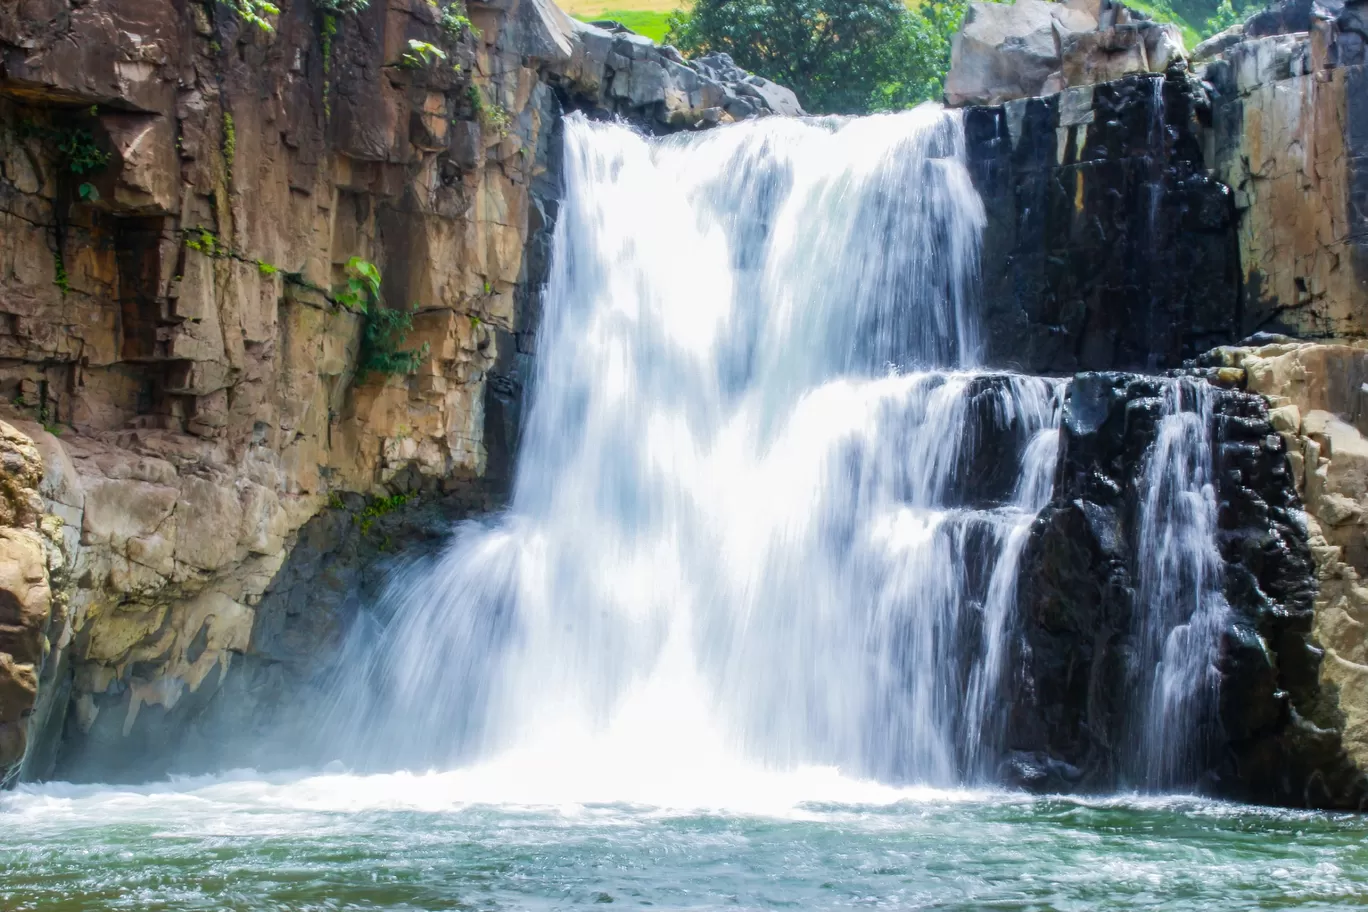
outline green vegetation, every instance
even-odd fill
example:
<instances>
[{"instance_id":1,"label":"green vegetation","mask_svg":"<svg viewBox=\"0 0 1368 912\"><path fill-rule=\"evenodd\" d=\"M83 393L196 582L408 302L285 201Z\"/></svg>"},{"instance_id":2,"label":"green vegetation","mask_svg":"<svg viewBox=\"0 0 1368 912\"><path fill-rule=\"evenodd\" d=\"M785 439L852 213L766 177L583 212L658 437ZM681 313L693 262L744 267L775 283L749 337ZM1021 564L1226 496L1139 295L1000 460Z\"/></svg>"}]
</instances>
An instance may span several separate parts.
<instances>
[{"instance_id":1,"label":"green vegetation","mask_svg":"<svg viewBox=\"0 0 1368 912\"><path fill-rule=\"evenodd\" d=\"M409 39L408 44L409 50L402 55L399 66L409 69L419 69L424 68L439 60L444 60L448 57L445 51L433 44L413 39Z\"/></svg>"},{"instance_id":2,"label":"green vegetation","mask_svg":"<svg viewBox=\"0 0 1368 912\"><path fill-rule=\"evenodd\" d=\"M728 52L739 66L792 88L810 113L857 113L906 107L940 96L949 61L950 40L963 17L966 0L926 0L913 11L901 0L697 0L691 11L672 14L668 40L689 55Z\"/></svg>"},{"instance_id":3,"label":"green vegetation","mask_svg":"<svg viewBox=\"0 0 1368 912\"><path fill-rule=\"evenodd\" d=\"M1244 21L1267 5L1263 0L1125 0L1127 5L1150 16L1158 21L1173 23L1182 30L1185 42L1189 51L1201 41Z\"/></svg>"},{"instance_id":4,"label":"green vegetation","mask_svg":"<svg viewBox=\"0 0 1368 912\"><path fill-rule=\"evenodd\" d=\"M67 175L81 177L103 169L112 156L101 148L90 129L73 125L53 127L25 117L19 123L17 132L20 138L41 142ZM54 265L53 282L65 296L70 290L70 282L63 255L66 226L66 207L57 207L53 226L54 242ZM95 185L87 181L82 181L73 188L77 200L84 202L96 202L100 197ZM93 118L98 112L97 106L91 106L86 113Z\"/></svg>"},{"instance_id":5,"label":"green vegetation","mask_svg":"<svg viewBox=\"0 0 1368 912\"><path fill-rule=\"evenodd\" d=\"M469 96L472 107L482 127L500 136L507 136L511 125L511 116L508 111L499 104L487 100L482 90L477 86L472 84L469 88Z\"/></svg>"},{"instance_id":6,"label":"green vegetation","mask_svg":"<svg viewBox=\"0 0 1368 912\"><path fill-rule=\"evenodd\" d=\"M267 0L229 0L229 5L246 21L268 32L274 31L274 25L269 21L269 17L278 15L280 11L278 7Z\"/></svg>"},{"instance_id":7,"label":"green vegetation","mask_svg":"<svg viewBox=\"0 0 1368 912\"><path fill-rule=\"evenodd\" d=\"M371 0L314 0L315 7L326 14L340 15L357 14L367 9Z\"/></svg>"},{"instance_id":8,"label":"green vegetation","mask_svg":"<svg viewBox=\"0 0 1368 912\"><path fill-rule=\"evenodd\" d=\"M334 296L334 301L348 310L363 313L367 312L371 305L379 305L382 278L378 268L372 263L358 256L352 256L345 266L346 282Z\"/></svg>"},{"instance_id":9,"label":"green vegetation","mask_svg":"<svg viewBox=\"0 0 1368 912\"><path fill-rule=\"evenodd\" d=\"M231 113L225 109L222 114L223 137L222 148L227 172L231 177L236 151L236 138L234 121Z\"/></svg>"},{"instance_id":10,"label":"green vegetation","mask_svg":"<svg viewBox=\"0 0 1368 912\"><path fill-rule=\"evenodd\" d=\"M82 175L103 169L108 163L111 156L97 145L90 131L82 128L70 128L56 131L54 135L56 147L67 170L76 175Z\"/></svg>"},{"instance_id":11,"label":"green vegetation","mask_svg":"<svg viewBox=\"0 0 1368 912\"><path fill-rule=\"evenodd\" d=\"M427 354L427 347L420 349L400 349L412 328L412 316L411 312L382 308L376 308L368 312L363 333L358 373L379 373L389 375L408 375L417 372Z\"/></svg>"},{"instance_id":12,"label":"green vegetation","mask_svg":"<svg viewBox=\"0 0 1368 912\"><path fill-rule=\"evenodd\" d=\"M27 118L20 122L18 133L22 139L36 138L50 147L59 163L68 173L79 176L94 173L104 168L110 160L110 154L101 148L90 129L78 126L50 127ZM91 116L96 112L92 107Z\"/></svg>"},{"instance_id":13,"label":"green vegetation","mask_svg":"<svg viewBox=\"0 0 1368 912\"><path fill-rule=\"evenodd\" d=\"M1200 18L1192 22L1175 11L1167 0L1124 0L1127 6L1160 22L1171 23L1178 26L1182 33L1185 46L1190 49L1203 39L1202 35L1204 20Z\"/></svg>"},{"instance_id":14,"label":"green vegetation","mask_svg":"<svg viewBox=\"0 0 1368 912\"><path fill-rule=\"evenodd\" d=\"M633 0L619 8L614 0L563 0L563 6L583 21L613 19L658 41L674 44L691 56L716 51L729 53L738 65L792 88L808 110L817 113L858 113L903 108L940 97L949 63L951 42L967 8L967 0L692 0ZM1189 50L1205 38L1243 21L1263 6L1263 0L1124 0L1139 13L1178 26Z\"/></svg>"},{"instance_id":15,"label":"green vegetation","mask_svg":"<svg viewBox=\"0 0 1368 912\"><path fill-rule=\"evenodd\" d=\"M346 266L347 281L333 296L334 301L348 310L363 314L365 319L357 374L361 376L367 374L405 375L415 373L428 353L426 344L422 349L401 349L412 327L412 312L384 308L381 303L381 273L374 264L360 257L351 257Z\"/></svg>"},{"instance_id":16,"label":"green vegetation","mask_svg":"<svg viewBox=\"0 0 1368 912\"><path fill-rule=\"evenodd\" d=\"M623 10L611 9L595 15L576 14L576 18L588 22L610 20L618 22L635 32L650 38L659 43L665 43L670 26L671 13L662 11L640 10Z\"/></svg>"},{"instance_id":17,"label":"green vegetation","mask_svg":"<svg viewBox=\"0 0 1368 912\"><path fill-rule=\"evenodd\" d=\"M69 277L64 264L64 259L60 247L54 254L54 283L61 291L64 295L70 291Z\"/></svg>"},{"instance_id":18,"label":"green vegetation","mask_svg":"<svg viewBox=\"0 0 1368 912\"><path fill-rule=\"evenodd\" d=\"M376 520L399 509L409 503L416 496L413 492L382 497L372 498L364 510L353 519L360 527L361 535L367 535Z\"/></svg>"},{"instance_id":19,"label":"green vegetation","mask_svg":"<svg viewBox=\"0 0 1368 912\"><path fill-rule=\"evenodd\" d=\"M453 0L448 5L442 8L439 23L444 32L450 40L457 41L468 31L473 32L475 31L467 15L463 0ZM435 4L435 0L429 0Z\"/></svg>"},{"instance_id":20,"label":"green vegetation","mask_svg":"<svg viewBox=\"0 0 1368 912\"><path fill-rule=\"evenodd\" d=\"M217 236L209 229L201 227L183 230L183 241L186 247L211 257L219 258L229 256L230 252L219 244Z\"/></svg>"}]
</instances>

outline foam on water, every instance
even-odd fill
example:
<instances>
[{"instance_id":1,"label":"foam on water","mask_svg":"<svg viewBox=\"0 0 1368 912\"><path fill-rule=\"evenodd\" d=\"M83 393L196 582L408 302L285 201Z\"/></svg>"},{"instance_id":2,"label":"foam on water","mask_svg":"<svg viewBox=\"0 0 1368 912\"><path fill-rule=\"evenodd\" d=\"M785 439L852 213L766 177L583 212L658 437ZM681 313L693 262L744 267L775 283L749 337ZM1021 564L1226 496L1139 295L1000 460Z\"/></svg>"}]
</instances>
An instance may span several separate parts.
<instances>
[{"instance_id":1,"label":"foam on water","mask_svg":"<svg viewBox=\"0 0 1368 912\"><path fill-rule=\"evenodd\" d=\"M644 776L630 755L612 766L574 769L554 780L545 779L545 753L533 748L500 756L496 761L453 771L371 773L287 771L265 774L250 769L134 786L57 783L23 785L0 796L0 809L9 825L20 826L36 838L34 828L59 830L75 825L113 825L142 822L175 827L187 825L223 832L308 832L320 825L316 814L363 814L371 812L453 813L481 807L549 812L601 821L620 813L634 818L644 813L686 814L721 813L812 820L816 807L874 809L899 805L985 801L985 791L900 787L847 778L833 768L804 768L783 773L729 762L693 769L665 768L660 775ZM572 756L597 757L611 753L600 746L572 745Z\"/></svg>"}]
</instances>

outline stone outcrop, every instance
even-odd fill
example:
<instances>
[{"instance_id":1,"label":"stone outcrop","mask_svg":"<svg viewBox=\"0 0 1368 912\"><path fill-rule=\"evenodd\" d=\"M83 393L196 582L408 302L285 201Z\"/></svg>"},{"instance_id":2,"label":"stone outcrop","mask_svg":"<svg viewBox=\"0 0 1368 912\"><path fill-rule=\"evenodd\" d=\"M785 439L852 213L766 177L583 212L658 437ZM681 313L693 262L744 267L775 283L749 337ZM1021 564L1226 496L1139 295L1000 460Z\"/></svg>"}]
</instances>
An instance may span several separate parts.
<instances>
[{"instance_id":1,"label":"stone outcrop","mask_svg":"<svg viewBox=\"0 0 1368 912\"><path fill-rule=\"evenodd\" d=\"M627 118L659 133L798 109L791 93L715 59L690 66L671 49L573 21L547 0L444 1L374 0L357 12L335 13L306 0L282 3L269 31L247 22L225 3L36 0L0 10L0 413L21 430L13 452L42 453L42 506L63 553L57 613L39 604L33 510L6 522L8 586L32 582L0 625L23 622L25 633L0 644L9 689L0 698L0 776L23 754L23 719L33 719L26 775L42 776L137 742L151 752L181 718L203 712L238 664L254 661L283 589L303 593L279 574L320 511L359 525L385 504L444 503L452 515L495 507L509 478L557 202L557 127L566 109ZM367 370L367 315L354 305L368 263L383 277L371 309L411 312L412 326L399 348L415 353L413 373ZM40 627L52 650L34 646Z\"/></svg>"},{"instance_id":2,"label":"stone outcrop","mask_svg":"<svg viewBox=\"0 0 1368 912\"><path fill-rule=\"evenodd\" d=\"M31 721L37 707L39 679L45 657L64 644L51 642L50 633L62 627L64 599L54 592L54 571L59 579L62 568L60 520L46 513L39 491L43 478L43 462L32 442L10 425L0 420L0 773L5 779L25 755Z\"/></svg>"},{"instance_id":3,"label":"stone outcrop","mask_svg":"<svg viewBox=\"0 0 1368 912\"><path fill-rule=\"evenodd\" d=\"M1368 428L1368 350L1361 345L1313 344L1284 341L1253 348L1226 348L1213 353L1205 360L1245 371L1248 388L1268 398L1271 425L1287 446L1289 471L1305 505L1305 521L1317 577L1313 633L1315 646L1325 654L1318 665L1320 692L1314 718L1327 730L1342 734L1344 750L1357 769L1368 775L1368 586L1368 441L1364 438Z\"/></svg>"},{"instance_id":4,"label":"stone outcrop","mask_svg":"<svg viewBox=\"0 0 1368 912\"><path fill-rule=\"evenodd\" d=\"M1365 30L1357 24L1365 6L1353 3L1332 20L1315 19L1312 33L1247 38L1224 49L1203 71L1213 90L1212 169L1234 192L1241 257L1244 332L1273 331L1309 338L1361 337L1368 329L1368 205L1368 79Z\"/></svg>"},{"instance_id":5,"label":"stone outcrop","mask_svg":"<svg viewBox=\"0 0 1368 912\"><path fill-rule=\"evenodd\" d=\"M1034 372L1170 369L1216 344L1230 344L1264 330L1310 339L1359 338L1368 330L1368 188L1367 5L1354 2L1335 12L1302 10L1312 32L1284 34L1277 30L1300 21L1295 9L1208 43L1199 74L1178 59L1163 76L1141 75L965 110L971 172L989 213L983 259L988 361Z\"/></svg>"},{"instance_id":6,"label":"stone outcrop","mask_svg":"<svg viewBox=\"0 0 1368 912\"><path fill-rule=\"evenodd\" d=\"M1153 22L1112 0L1017 0L1010 4L976 0L970 3L962 29L953 39L951 65L945 84L945 99L950 105L989 104L1052 94L1067 88L1108 82L1133 74L1164 73L1172 63L1186 55L1181 34L1175 26Z\"/></svg>"}]
</instances>

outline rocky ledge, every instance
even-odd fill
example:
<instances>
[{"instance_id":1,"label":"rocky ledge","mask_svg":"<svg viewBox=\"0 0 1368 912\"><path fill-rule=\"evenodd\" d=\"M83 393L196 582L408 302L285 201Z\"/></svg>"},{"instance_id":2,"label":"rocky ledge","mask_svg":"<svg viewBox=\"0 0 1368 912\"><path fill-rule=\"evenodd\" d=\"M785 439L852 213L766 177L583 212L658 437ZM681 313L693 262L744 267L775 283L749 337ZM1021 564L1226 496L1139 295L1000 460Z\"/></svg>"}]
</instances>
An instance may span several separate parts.
<instances>
[{"instance_id":1,"label":"rocky ledge","mask_svg":"<svg viewBox=\"0 0 1368 912\"><path fill-rule=\"evenodd\" d=\"M1082 374L1074 379L1066 404L1055 498L1037 520L1021 562L1021 639L1017 646L1014 709L1007 739L1006 778L1038 789L1101 791L1165 786L1141 762L1144 731L1136 727L1148 694L1143 617L1156 606L1146 604L1139 555L1148 468L1160 422L1166 381L1126 374ZM1220 614L1214 700L1184 761L1202 791L1241 800L1315 807L1355 807L1368 796L1368 781L1354 761L1347 731L1324 687L1315 608L1318 568L1288 457L1288 446L1262 396L1235 389L1216 389L1210 412L1221 581L1219 592L1228 608ZM1221 380L1239 381L1241 372L1227 370Z\"/></svg>"}]
</instances>

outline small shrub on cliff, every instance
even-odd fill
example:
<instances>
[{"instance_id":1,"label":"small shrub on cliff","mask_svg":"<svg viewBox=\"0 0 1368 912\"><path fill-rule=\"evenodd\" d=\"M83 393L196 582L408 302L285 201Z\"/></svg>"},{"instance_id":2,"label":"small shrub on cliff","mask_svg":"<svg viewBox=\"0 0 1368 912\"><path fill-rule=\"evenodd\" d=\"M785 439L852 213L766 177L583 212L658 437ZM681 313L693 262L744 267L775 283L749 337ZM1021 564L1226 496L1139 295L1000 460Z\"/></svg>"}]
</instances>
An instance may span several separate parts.
<instances>
[{"instance_id":1,"label":"small shrub on cliff","mask_svg":"<svg viewBox=\"0 0 1368 912\"><path fill-rule=\"evenodd\" d=\"M36 138L49 147L63 168L73 175L86 175L103 169L109 162L111 155L101 148L91 130L84 127L71 126L54 128L39 124L29 118L20 123L19 134L22 138Z\"/></svg>"},{"instance_id":2,"label":"small shrub on cliff","mask_svg":"<svg viewBox=\"0 0 1368 912\"><path fill-rule=\"evenodd\" d=\"M348 310L365 315L357 376L373 373L406 375L416 372L427 354L427 346L417 350L401 348L412 328L411 312L385 308L381 304L381 273L374 264L360 257L352 257L346 265L347 283L332 296L335 302Z\"/></svg>"},{"instance_id":3,"label":"small shrub on cliff","mask_svg":"<svg viewBox=\"0 0 1368 912\"><path fill-rule=\"evenodd\" d=\"M477 86L472 84L469 88L468 92L473 111L483 128L499 136L504 137L508 135L512 120L511 115L502 105L487 100L482 90Z\"/></svg>"},{"instance_id":4,"label":"small shrub on cliff","mask_svg":"<svg viewBox=\"0 0 1368 912\"><path fill-rule=\"evenodd\" d=\"M278 7L267 0L230 0L229 5L247 22L255 25L265 31L274 31L274 27L268 17L278 15L280 11Z\"/></svg>"},{"instance_id":5,"label":"small shrub on cliff","mask_svg":"<svg viewBox=\"0 0 1368 912\"><path fill-rule=\"evenodd\" d=\"M411 312L375 307L366 314L358 373L377 373L392 375L408 375L416 372L427 354L427 346L420 349L400 349L412 328L412 316Z\"/></svg>"},{"instance_id":6,"label":"small shrub on cliff","mask_svg":"<svg viewBox=\"0 0 1368 912\"><path fill-rule=\"evenodd\" d=\"M409 50L402 55L399 66L410 69L418 69L426 67L439 60L445 60L447 56L446 52L433 44L413 39L409 39L408 44Z\"/></svg>"},{"instance_id":7,"label":"small shrub on cliff","mask_svg":"<svg viewBox=\"0 0 1368 912\"><path fill-rule=\"evenodd\" d=\"M858 113L904 107L939 96L949 61L949 43L963 16L966 0L927 0L913 12L903 0L697 0L691 12L674 15L668 40L687 53L726 52L740 66L794 89L807 110L816 113Z\"/></svg>"},{"instance_id":8,"label":"small shrub on cliff","mask_svg":"<svg viewBox=\"0 0 1368 912\"><path fill-rule=\"evenodd\" d=\"M315 7L322 12L337 15L357 14L368 8L370 0L314 0Z\"/></svg>"},{"instance_id":9,"label":"small shrub on cliff","mask_svg":"<svg viewBox=\"0 0 1368 912\"><path fill-rule=\"evenodd\" d=\"M463 2L455 0L442 8L439 23L444 32L450 40L457 41L468 31L475 32Z\"/></svg>"},{"instance_id":10,"label":"small shrub on cliff","mask_svg":"<svg viewBox=\"0 0 1368 912\"><path fill-rule=\"evenodd\" d=\"M363 535L368 535L374 522L378 519L401 508L413 500L416 495L413 492L382 497L373 498L362 512L355 517Z\"/></svg>"},{"instance_id":11,"label":"small shrub on cliff","mask_svg":"<svg viewBox=\"0 0 1368 912\"><path fill-rule=\"evenodd\" d=\"M67 169L74 174L81 175L100 170L108 164L111 155L99 148L90 131L77 128L59 131L56 138L57 148Z\"/></svg>"},{"instance_id":12,"label":"small shrub on cliff","mask_svg":"<svg viewBox=\"0 0 1368 912\"><path fill-rule=\"evenodd\" d=\"M348 261L345 268L347 279L345 284L334 296L334 301L348 310L365 313L373 303L378 305L380 299L381 275L379 269L372 263L358 256L353 256Z\"/></svg>"}]
</instances>

